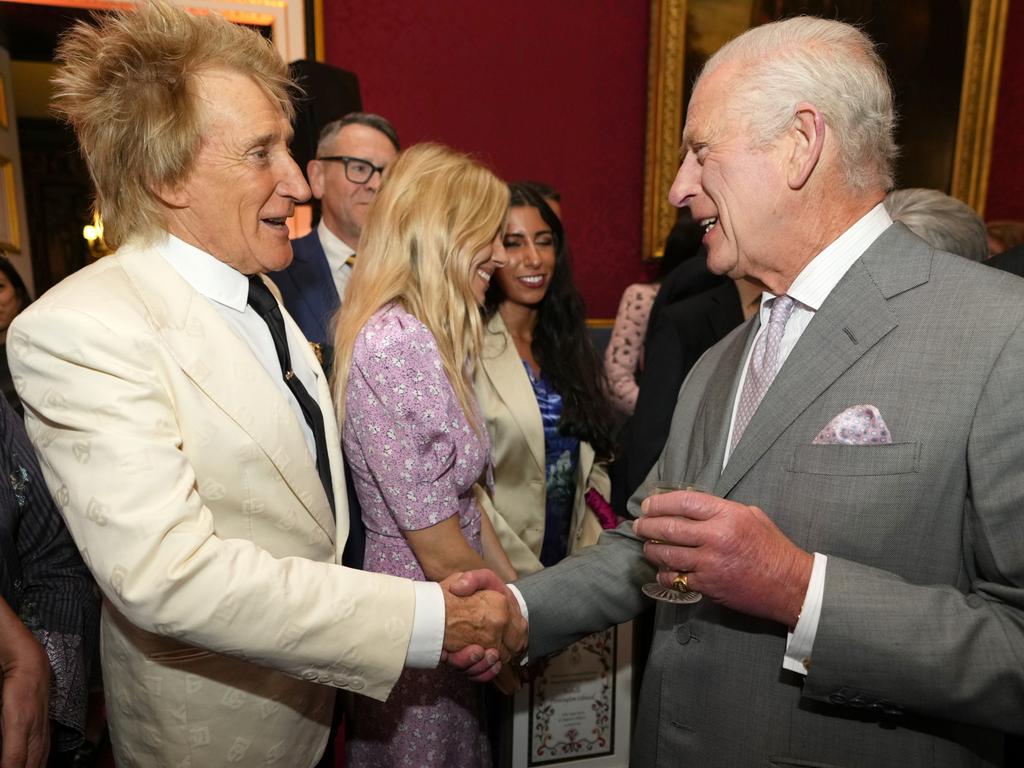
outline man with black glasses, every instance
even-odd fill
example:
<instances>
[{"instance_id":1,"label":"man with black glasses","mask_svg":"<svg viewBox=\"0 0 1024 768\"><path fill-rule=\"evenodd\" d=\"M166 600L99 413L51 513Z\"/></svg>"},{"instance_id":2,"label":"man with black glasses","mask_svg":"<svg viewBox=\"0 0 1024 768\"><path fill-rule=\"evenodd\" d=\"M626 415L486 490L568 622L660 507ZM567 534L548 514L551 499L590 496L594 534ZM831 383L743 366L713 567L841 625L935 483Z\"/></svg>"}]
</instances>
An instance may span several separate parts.
<instances>
[{"instance_id":1,"label":"man with black glasses","mask_svg":"<svg viewBox=\"0 0 1024 768\"><path fill-rule=\"evenodd\" d=\"M380 186L382 174L394 160L400 148L396 131L385 118L370 113L351 113L328 124L322 130L317 149L317 157L307 164L307 175L313 196L322 202L321 220L310 234L292 242L294 259L287 269L270 275L281 291L284 304L309 340L319 346L323 367L329 374L333 355L333 334L330 323L339 307L354 263L359 240L369 208Z\"/></svg>"}]
</instances>

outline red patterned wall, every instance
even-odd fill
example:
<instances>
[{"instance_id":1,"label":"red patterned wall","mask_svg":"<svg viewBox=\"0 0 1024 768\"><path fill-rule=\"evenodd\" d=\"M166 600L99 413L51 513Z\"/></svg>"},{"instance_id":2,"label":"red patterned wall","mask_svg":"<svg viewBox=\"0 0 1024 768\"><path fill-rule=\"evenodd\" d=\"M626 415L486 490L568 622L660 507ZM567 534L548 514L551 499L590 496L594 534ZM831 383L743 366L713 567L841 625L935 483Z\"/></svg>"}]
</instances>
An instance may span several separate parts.
<instances>
[{"instance_id":1,"label":"red patterned wall","mask_svg":"<svg viewBox=\"0 0 1024 768\"><path fill-rule=\"evenodd\" d=\"M405 0L331 0L323 5L326 62L358 73L365 109L383 114L394 123L405 145L432 139L478 155L507 180L530 178L550 182L562 192L565 223L574 257L575 273L592 317L613 317L622 288L646 275L640 259L648 17L647 0L518 0L504 3L449 0L410 3Z\"/></svg>"},{"instance_id":2,"label":"red patterned wall","mask_svg":"<svg viewBox=\"0 0 1024 768\"><path fill-rule=\"evenodd\" d=\"M986 220L1024 219L1024 57L1017 46L1024 37L1024 2L1017 1L1009 4L1003 61L1002 66L985 215Z\"/></svg>"}]
</instances>

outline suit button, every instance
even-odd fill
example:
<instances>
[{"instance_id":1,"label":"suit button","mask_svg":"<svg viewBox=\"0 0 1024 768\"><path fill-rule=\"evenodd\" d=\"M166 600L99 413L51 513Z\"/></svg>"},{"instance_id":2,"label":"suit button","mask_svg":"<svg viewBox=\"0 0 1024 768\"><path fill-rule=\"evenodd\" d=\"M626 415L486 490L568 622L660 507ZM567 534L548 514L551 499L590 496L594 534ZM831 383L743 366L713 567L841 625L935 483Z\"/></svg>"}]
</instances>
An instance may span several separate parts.
<instances>
[{"instance_id":1,"label":"suit button","mask_svg":"<svg viewBox=\"0 0 1024 768\"><path fill-rule=\"evenodd\" d=\"M833 704L842 705L847 703L847 697L840 693L834 693L828 696L828 701Z\"/></svg>"},{"instance_id":2,"label":"suit button","mask_svg":"<svg viewBox=\"0 0 1024 768\"><path fill-rule=\"evenodd\" d=\"M675 634L677 642L681 645L685 645L690 641L692 636L689 628L685 625L681 625L676 628Z\"/></svg>"}]
</instances>

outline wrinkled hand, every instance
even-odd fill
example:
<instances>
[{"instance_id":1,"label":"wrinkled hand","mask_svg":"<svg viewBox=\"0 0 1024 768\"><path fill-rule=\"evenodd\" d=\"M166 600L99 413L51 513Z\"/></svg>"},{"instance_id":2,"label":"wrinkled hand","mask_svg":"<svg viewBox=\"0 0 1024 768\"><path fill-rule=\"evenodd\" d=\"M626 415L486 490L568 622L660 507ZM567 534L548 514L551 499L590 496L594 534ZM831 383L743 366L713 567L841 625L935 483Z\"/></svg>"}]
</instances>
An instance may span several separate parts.
<instances>
[{"instance_id":1,"label":"wrinkled hand","mask_svg":"<svg viewBox=\"0 0 1024 768\"><path fill-rule=\"evenodd\" d=\"M799 617L813 566L813 555L799 548L782 533L760 508L741 504L704 493L691 491L679 491L647 497L642 504L644 516L634 521L634 533L648 541L644 545L645 557L661 569L657 578L663 586L669 587L678 573L686 573L689 587L720 603L740 612L777 621L792 628Z\"/></svg>"},{"instance_id":2,"label":"wrinkled hand","mask_svg":"<svg viewBox=\"0 0 1024 768\"><path fill-rule=\"evenodd\" d=\"M482 569L459 574L454 574L442 582L447 610L450 600L472 600L485 595L491 605L496 600L501 606L500 612L503 617L503 625L493 644L477 639L461 645L453 634L451 645L447 626L442 660L462 671L472 680L479 682L489 681L499 674L503 666L526 651L528 626L520 612L518 602L504 583L491 571ZM509 685L507 674L499 687Z\"/></svg>"},{"instance_id":3,"label":"wrinkled hand","mask_svg":"<svg viewBox=\"0 0 1024 768\"><path fill-rule=\"evenodd\" d=\"M33 635L22 624L19 630L12 626L5 628L0 651L0 672L2 676L2 693L0 697L0 738L2 745L0 752L0 768L39 768L45 766L49 747L49 731L48 706L51 669L45 652Z\"/></svg>"}]
</instances>

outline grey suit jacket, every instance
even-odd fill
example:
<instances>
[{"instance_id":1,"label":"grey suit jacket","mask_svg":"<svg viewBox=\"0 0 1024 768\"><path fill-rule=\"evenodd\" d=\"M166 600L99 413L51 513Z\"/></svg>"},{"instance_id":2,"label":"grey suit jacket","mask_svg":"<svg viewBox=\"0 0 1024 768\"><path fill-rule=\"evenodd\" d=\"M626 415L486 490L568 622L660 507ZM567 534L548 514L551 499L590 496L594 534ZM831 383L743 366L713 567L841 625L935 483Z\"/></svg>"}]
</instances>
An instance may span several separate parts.
<instances>
[{"instance_id":1,"label":"grey suit jacket","mask_svg":"<svg viewBox=\"0 0 1024 768\"><path fill-rule=\"evenodd\" d=\"M1004 732L1024 732L1024 351L1024 282L929 247L901 225L893 225L857 261L819 309L773 383L723 472L722 460L737 376L757 320L744 324L700 359L681 389L668 443L651 476L696 482L724 497L761 507L799 547L829 556L823 603L809 676L784 671L785 627L736 613L707 599L691 607L657 606L655 635L641 692L632 764L647 766L859 765L956 766L1001 764ZM630 618L645 606L638 586L654 574L626 523L589 550L519 583L531 614L530 654L541 656L591 631ZM893 444L877 446L813 445L814 436L837 414L856 404L875 404L890 428Z\"/></svg>"}]
</instances>

